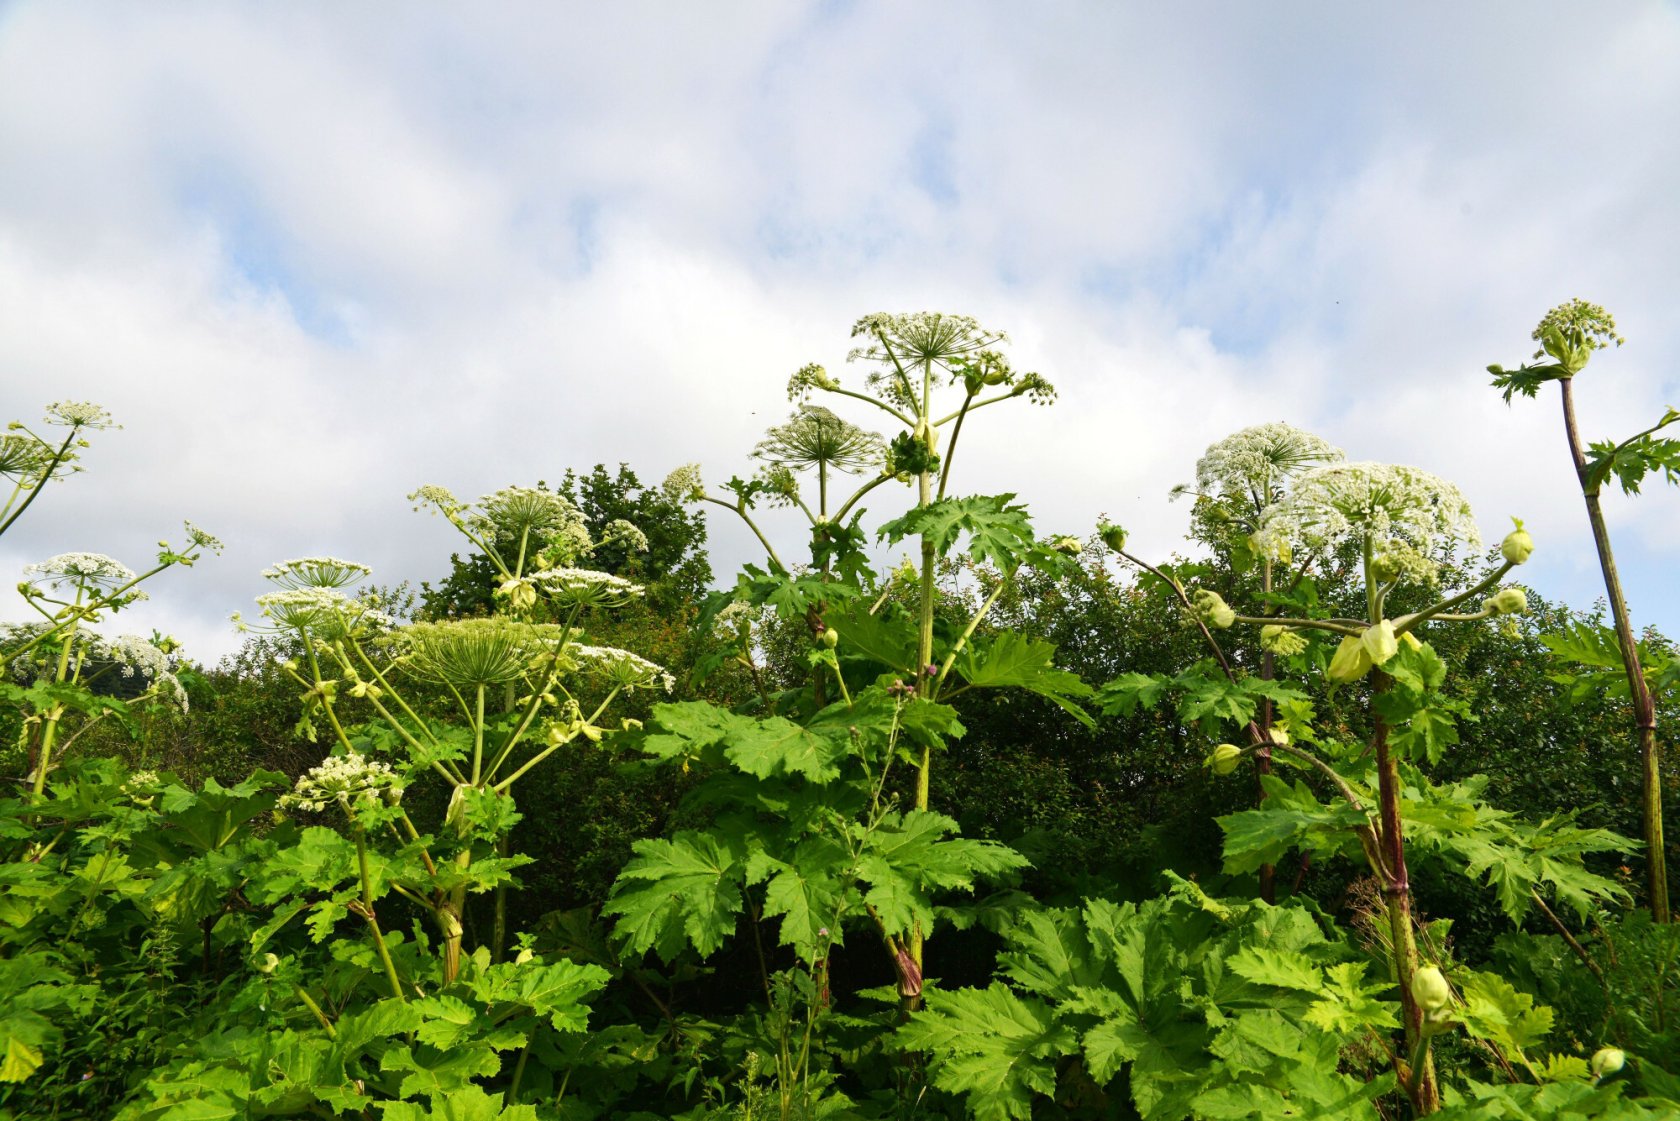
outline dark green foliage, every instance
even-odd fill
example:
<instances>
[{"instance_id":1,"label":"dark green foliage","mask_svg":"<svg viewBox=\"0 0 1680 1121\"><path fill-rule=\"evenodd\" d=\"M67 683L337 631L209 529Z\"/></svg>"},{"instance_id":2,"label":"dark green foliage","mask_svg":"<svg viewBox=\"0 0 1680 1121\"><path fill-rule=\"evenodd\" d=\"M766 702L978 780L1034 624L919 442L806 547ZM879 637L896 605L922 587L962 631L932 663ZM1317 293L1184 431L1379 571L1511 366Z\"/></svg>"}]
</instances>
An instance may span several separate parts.
<instances>
[{"instance_id":1,"label":"dark green foliage","mask_svg":"<svg viewBox=\"0 0 1680 1121\"><path fill-rule=\"evenodd\" d=\"M1394 1027L1396 1009L1357 952L1325 935L1310 911L1212 899L1180 879L1167 894L1139 905L1090 900L1081 909L1025 911L1006 931L1007 950L998 960L1005 979L986 989L929 994L928 1007L898 1033L904 1045L930 1052L935 1085L965 1095L972 1114L987 1121L1033 1117L1034 1098L1126 1099L1146 1119L1273 1117L1378 1117L1371 1101L1394 1088L1394 1078L1367 1067L1358 1078L1342 1071L1342 1048L1371 1030Z\"/></svg>"},{"instance_id":2,"label":"dark green foliage","mask_svg":"<svg viewBox=\"0 0 1680 1121\"><path fill-rule=\"evenodd\" d=\"M713 575L704 548L706 538L705 519L657 489L644 487L631 467L622 463L615 474L599 463L584 475L568 469L557 491L573 503L582 515L593 540L601 540L609 522L623 519L647 535L648 551L636 551L619 541L606 541L592 555L590 565L646 585L648 609L665 616L680 616L708 589ZM424 619L489 614L493 606L493 592L499 581L489 558L476 554L451 556L451 573L436 585L422 584L420 614Z\"/></svg>"}]
</instances>

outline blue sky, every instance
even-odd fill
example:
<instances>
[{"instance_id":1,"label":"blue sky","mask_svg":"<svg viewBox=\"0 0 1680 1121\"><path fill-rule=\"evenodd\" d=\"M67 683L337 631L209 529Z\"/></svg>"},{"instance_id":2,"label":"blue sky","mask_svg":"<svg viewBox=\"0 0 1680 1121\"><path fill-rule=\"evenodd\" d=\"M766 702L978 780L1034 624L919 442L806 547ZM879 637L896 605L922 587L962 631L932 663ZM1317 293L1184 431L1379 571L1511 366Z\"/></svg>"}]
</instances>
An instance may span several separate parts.
<instances>
[{"instance_id":1,"label":"blue sky","mask_svg":"<svg viewBox=\"0 0 1680 1121\"><path fill-rule=\"evenodd\" d=\"M892 4L859 2L799 5L152 6L15 2L0 8L0 342L8 415L33 419L54 398L100 400L124 423L0 545L0 569L77 548L138 562L185 517L226 539L226 555L161 583L131 628L172 630L209 658L238 642L224 620L262 590L259 569L280 558L324 552L368 561L382 580L438 578L456 541L403 498L423 482L468 494L624 460L651 481L689 460L721 480L786 409L785 377L808 360L841 369L851 322L872 310L956 310L1011 331L1013 359L1057 382L1061 403L966 431L962 483L975 492L1018 491L1048 531L1084 533L1106 512L1154 556L1182 548L1186 508L1166 501L1209 443L1247 424L1282 419L1317 431L1357 458L1415 463L1461 485L1491 540L1519 513L1541 546L1525 575L1543 593L1585 607L1598 595L1596 568L1552 399L1504 406L1483 367L1526 357L1531 326L1555 302L1582 295L1614 310L1629 344L1595 362L1579 388L1585 430L1594 438L1635 432L1680 398L1680 10L1673 3L1421 5ZM1680 494L1656 485L1638 500L1607 500L1637 620L1679 634ZM740 530L713 520L719 575L752 553Z\"/></svg>"}]
</instances>

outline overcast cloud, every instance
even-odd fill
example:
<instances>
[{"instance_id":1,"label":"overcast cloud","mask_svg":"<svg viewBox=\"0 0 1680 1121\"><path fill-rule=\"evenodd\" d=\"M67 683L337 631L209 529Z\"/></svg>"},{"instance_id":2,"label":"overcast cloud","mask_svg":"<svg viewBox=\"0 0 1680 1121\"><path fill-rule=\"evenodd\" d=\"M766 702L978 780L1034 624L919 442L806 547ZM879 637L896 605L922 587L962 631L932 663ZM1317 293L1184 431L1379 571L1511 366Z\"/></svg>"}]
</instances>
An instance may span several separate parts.
<instances>
[{"instance_id":1,"label":"overcast cloud","mask_svg":"<svg viewBox=\"0 0 1680 1121\"><path fill-rule=\"evenodd\" d=\"M1576 295L1610 307L1629 343L1595 361L1578 391L1587 435L1620 438L1652 423L1680 390L1680 8L1673 3L1420 5L865 4L0 5L0 350L5 416L34 420L51 399L97 400L126 426L96 436L82 476L54 488L0 544L0 573L67 549L107 552L137 567L188 517L226 540L226 554L160 580L124 629L172 631L212 661L238 643L225 618L263 590L258 570L276 559L322 552L368 561L381 581L438 579L457 543L446 523L412 512L404 495L428 482L468 495L625 460L649 483L693 460L715 481L737 471L764 427L786 416L785 378L809 360L841 371L852 320L872 311L952 310L1010 331L1014 361L1057 382L1055 408L997 410L965 432L960 477L969 491L1017 490L1047 531L1085 534L1106 511L1152 556L1183 548L1186 508L1166 501L1208 443L1242 426L1278 418L1318 431L1357 458L1415 463L1461 484L1491 540L1521 514L1540 546L1525 574L1543 593L1586 608L1601 590L1552 395L1506 408L1483 367L1527 358L1531 326L1548 307ZM1680 495L1656 483L1638 500L1608 499L1636 621L1680 633L1673 555L1680 546ZM719 577L752 554L741 531L712 520Z\"/></svg>"}]
</instances>

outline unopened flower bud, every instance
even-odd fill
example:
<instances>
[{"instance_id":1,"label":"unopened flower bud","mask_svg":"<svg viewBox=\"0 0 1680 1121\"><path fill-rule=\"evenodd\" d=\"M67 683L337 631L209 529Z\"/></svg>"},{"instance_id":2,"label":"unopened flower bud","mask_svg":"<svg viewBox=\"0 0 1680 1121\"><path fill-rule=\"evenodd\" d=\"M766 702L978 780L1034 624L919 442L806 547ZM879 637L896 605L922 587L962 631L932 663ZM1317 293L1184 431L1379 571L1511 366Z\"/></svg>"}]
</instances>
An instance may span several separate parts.
<instances>
[{"instance_id":1,"label":"unopened flower bud","mask_svg":"<svg viewBox=\"0 0 1680 1121\"><path fill-rule=\"evenodd\" d=\"M1620 1048L1606 1047L1598 1050L1590 1057L1589 1066L1595 1077L1601 1078L1620 1072L1625 1064L1625 1054Z\"/></svg>"},{"instance_id":2,"label":"unopened flower bud","mask_svg":"<svg viewBox=\"0 0 1680 1121\"><path fill-rule=\"evenodd\" d=\"M266 975L274 972L280 963L280 958L271 952L264 954L253 962L253 967L258 973Z\"/></svg>"},{"instance_id":3,"label":"unopened flower bud","mask_svg":"<svg viewBox=\"0 0 1680 1121\"><path fill-rule=\"evenodd\" d=\"M1530 534L1524 529L1522 519L1512 518L1516 528L1507 535L1502 542L1500 551L1505 560L1514 565L1524 564L1529 558L1534 550L1534 543Z\"/></svg>"},{"instance_id":4,"label":"unopened flower bud","mask_svg":"<svg viewBox=\"0 0 1680 1121\"><path fill-rule=\"evenodd\" d=\"M1099 535L1106 546L1117 553L1123 551L1127 538L1127 534L1124 528L1112 523L1104 522L1099 524L1098 529Z\"/></svg>"},{"instance_id":5,"label":"unopened flower bud","mask_svg":"<svg viewBox=\"0 0 1680 1121\"><path fill-rule=\"evenodd\" d=\"M1359 680L1372 668L1372 662L1369 654L1360 638L1355 636L1348 636L1341 641L1327 670L1327 675L1332 683L1344 684Z\"/></svg>"},{"instance_id":6,"label":"unopened flower bud","mask_svg":"<svg viewBox=\"0 0 1680 1121\"><path fill-rule=\"evenodd\" d=\"M525 948L520 950L515 959L515 965L523 965L534 959L534 952L529 948Z\"/></svg>"},{"instance_id":7,"label":"unopened flower bud","mask_svg":"<svg viewBox=\"0 0 1680 1121\"><path fill-rule=\"evenodd\" d=\"M821 640L824 646L831 650L836 648L838 644L840 636L838 631L833 628L826 628L821 636Z\"/></svg>"},{"instance_id":8,"label":"unopened flower bud","mask_svg":"<svg viewBox=\"0 0 1680 1121\"><path fill-rule=\"evenodd\" d=\"M533 582L527 579L509 579L498 588L499 593L507 597L510 607L517 612L527 611L536 603L537 593Z\"/></svg>"},{"instance_id":9,"label":"unopened flower bud","mask_svg":"<svg viewBox=\"0 0 1680 1121\"><path fill-rule=\"evenodd\" d=\"M1375 557L1372 563L1371 571L1372 577L1380 583L1389 583L1397 579L1404 569L1399 558L1389 553L1384 553Z\"/></svg>"},{"instance_id":10,"label":"unopened flower bud","mask_svg":"<svg viewBox=\"0 0 1680 1121\"><path fill-rule=\"evenodd\" d=\"M1217 746L1207 757L1205 762L1216 775L1228 775L1235 771L1243 754L1242 749L1233 744L1225 743Z\"/></svg>"},{"instance_id":11,"label":"unopened flower bud","mask_svg":"<svg viewBox=\"0 0 1680 1121\"><path fill-rule=\"evenodd\" d=\"M1219 629L1226 629L1233 625L1236 617L1235 611L1227 605L1219 594L1210 590L1203 589L1197 591L1193 598L1193 607L1198 617L1210 626Z\"/></svg>"},{"instance_id":12,"label":"unopened flower bud","mask_svg":"<svg viewBox=\"0 0 1680 1121\"><path fill-rule=\"evenodd\" d=\"M1520 614L1526 611L1528 606L1526 592L1520 587L1506 587L1484 601L1484 609L1494 616Z\"/></svg>"},{"instance_id":13,"label":"unopened flower bud","mask_svg":"<svg viewBox=\"0 0 1680 1121\"><path fill-rule=\"evenodd\" d=\"M1398 643L1392 622L1385 619L1366 628L1361 636L1361 642L1373 666L1379 666L1387 662L1398 652Z\"/></svg>"},{"instance_id":14,"label":"unopened flower bud","mask_svg":"<svg viewBox=\"0 0 1680 1121\"><path fill-rule=\"evenodd\" d=\"M1413 975L1411 983L1411 992L1416 1003L1427 1012L1435 1012L1445 1008L1450 1004L1452 998L1450 985L1441 970L1432 966L1426 966L1417 970Z\"/></svg>"},{"instance_id":15,"label":"unopened flower bud","mask_svg":"<svg viewBox=\"0 0 1680 1121\"><path fill-rule=\"evenodd\" d=\"M1083 550L1083 545L1077 538L1070 536L1064 536L1056 539L1051 547L1056 551L1071 556L1079 556Z\"/></svg>"}]
</instances>

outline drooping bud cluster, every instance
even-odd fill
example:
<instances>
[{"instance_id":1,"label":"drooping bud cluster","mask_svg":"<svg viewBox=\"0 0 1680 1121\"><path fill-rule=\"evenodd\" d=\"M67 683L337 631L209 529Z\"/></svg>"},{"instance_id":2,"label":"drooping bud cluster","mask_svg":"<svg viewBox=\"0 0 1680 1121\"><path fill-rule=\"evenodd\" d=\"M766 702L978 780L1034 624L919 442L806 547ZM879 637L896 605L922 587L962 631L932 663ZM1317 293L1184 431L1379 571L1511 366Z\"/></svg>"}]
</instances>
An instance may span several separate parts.
<instances>
[{"instance_id":1,"label":"drooping bud cluster","mask_svg":"<svg viewBox=\"0 0 1680 1121\"><path fill-rule=\"evenodd\" d=\"M1124 528L1116 524L1104 521L1099 523L1098 532L1105 545L1110 549L1118 553L1123 551L1127 540L1127 533Z\"/></svg>"},{"instance_id":2,"label":"drooping bud cluster","mask_svg":"<svg viewBox=\"0 0 1680 1121\"><path fill-rule=\"evenodd\" d=\"M1306 649L1308 642L1304 636L1289 628L1279 625L1265 625L1260 630L1260 643L1263 650L1282 656L1291 656L1301 653Z\"/></svg>"}]
</instances>

